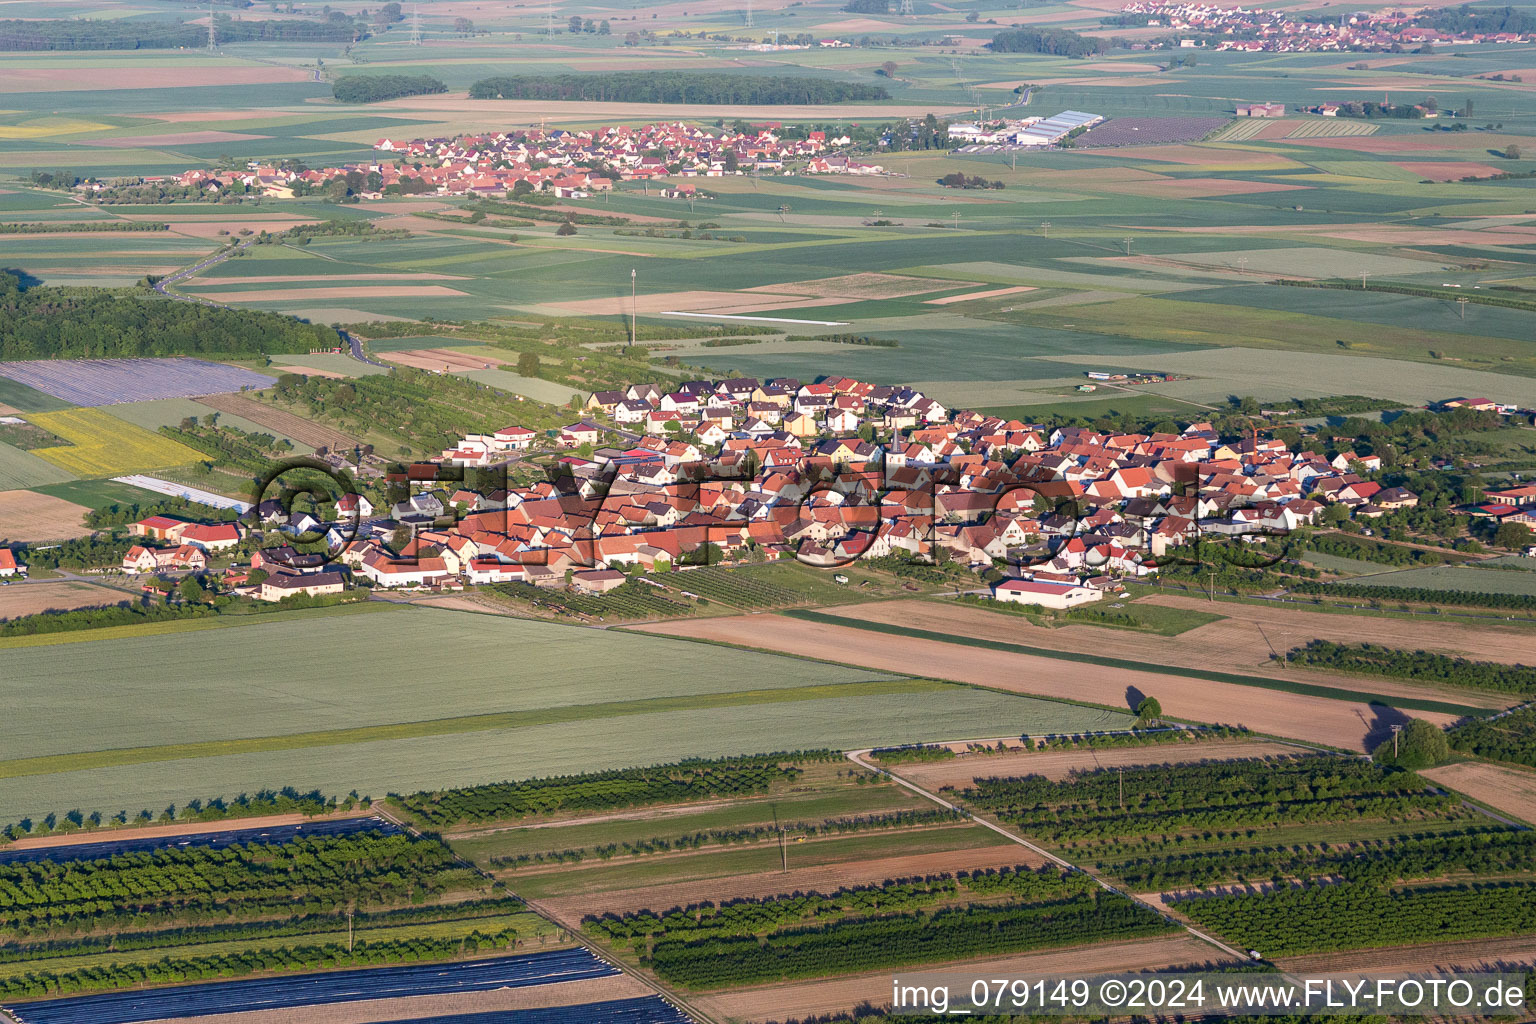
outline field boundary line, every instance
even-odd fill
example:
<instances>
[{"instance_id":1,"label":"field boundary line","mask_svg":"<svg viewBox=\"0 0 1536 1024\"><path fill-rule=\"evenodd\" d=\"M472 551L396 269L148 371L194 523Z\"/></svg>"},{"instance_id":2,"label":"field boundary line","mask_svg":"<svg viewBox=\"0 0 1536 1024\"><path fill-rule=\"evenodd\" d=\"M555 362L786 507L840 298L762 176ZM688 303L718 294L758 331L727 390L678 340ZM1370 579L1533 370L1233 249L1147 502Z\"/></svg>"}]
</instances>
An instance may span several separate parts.
<instances>
[{"instance_id":1,"label":"field boundary line","mask_svg":"<svg viewBox=\"0 0 1536 1024\"><path fill-rule=\"evenodd\" d=\"M1361 702L1475 718L1485 717L1489 710L1419 698L1395 698L1384 695L1320 685L1208 670L1164 666L1155 663L1062 651L878 623L812 611L790 609L777 614L825 625L842 626L891 635L1018 654L1032 655L1105 667L1206 680L1350 702Z\"/></svg>"}]
</instances>

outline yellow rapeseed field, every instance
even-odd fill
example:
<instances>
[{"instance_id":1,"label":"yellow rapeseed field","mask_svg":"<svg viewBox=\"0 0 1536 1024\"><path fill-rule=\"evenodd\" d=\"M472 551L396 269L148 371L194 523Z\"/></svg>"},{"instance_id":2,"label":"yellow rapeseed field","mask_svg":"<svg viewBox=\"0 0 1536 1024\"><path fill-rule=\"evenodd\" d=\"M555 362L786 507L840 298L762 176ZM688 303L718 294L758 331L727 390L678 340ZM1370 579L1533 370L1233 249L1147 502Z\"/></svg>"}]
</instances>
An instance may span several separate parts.
<instances>
[{"instance_id":1,"label":"yellow rapeseed field","mask_svg":"<svg viewBox=\"0 0 1536 1024\"><path fill-rule=\"evenodd\" d=\"M170 439L135 426L95 408L77 408L56 412L28 414L27 419L72 443L68 446L34 449L34 454L81 477L90 478L138 473L196 462L207 458L204 454Z\"/></svg>"}]
</instances>

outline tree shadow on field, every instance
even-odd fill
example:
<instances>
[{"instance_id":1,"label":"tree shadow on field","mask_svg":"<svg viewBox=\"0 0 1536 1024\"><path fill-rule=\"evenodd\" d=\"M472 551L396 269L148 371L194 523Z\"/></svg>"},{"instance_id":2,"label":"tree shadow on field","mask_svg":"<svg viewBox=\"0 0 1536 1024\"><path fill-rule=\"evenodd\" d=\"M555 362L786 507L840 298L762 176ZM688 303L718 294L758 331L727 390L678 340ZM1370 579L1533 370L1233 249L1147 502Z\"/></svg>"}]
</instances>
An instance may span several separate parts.
<instances>
[{"instance_id":1,"label":"tree shadow on field","mask_svg":"<svg viewBox=\"0 0 1536 1024\"><path fill-rule=\"evenodd\" d=\"M1132 712L1136 712L1141 705L1142 701L1146 699L1146 694L1137 687L1133 686L1127 686L1125 698L1129 708Z\"/></svg>"},{"instance_id":2,"label":"tree shadow on field","mask_svg":"<svg viewBox=\"0 0 1536 1024\"><path fill-rule=\"evenodd\" d=\"M8 274L17 278L20 290L25 290L39 286L43 284L43 280L18 267L0 267L0 274Z\"/></svg>"},{"instance_id":3,"label":"tree shadow on field","mask_svg":"<svg viewBox=\"0 0 1536 1024\"><path fill-rule=\"evenodd\" d=\"M1395 725L1405 727L1411 720L1409 716L1397 709L1378 702L1371 702L1369 706L1374 715L1373 720L1367 720L1364 714L1359 715L1366 728L1364 739L1366 750L1370 751L1383 742L1390 739L1392 735L1391 727Z\"/></svg>"}]
</instances>

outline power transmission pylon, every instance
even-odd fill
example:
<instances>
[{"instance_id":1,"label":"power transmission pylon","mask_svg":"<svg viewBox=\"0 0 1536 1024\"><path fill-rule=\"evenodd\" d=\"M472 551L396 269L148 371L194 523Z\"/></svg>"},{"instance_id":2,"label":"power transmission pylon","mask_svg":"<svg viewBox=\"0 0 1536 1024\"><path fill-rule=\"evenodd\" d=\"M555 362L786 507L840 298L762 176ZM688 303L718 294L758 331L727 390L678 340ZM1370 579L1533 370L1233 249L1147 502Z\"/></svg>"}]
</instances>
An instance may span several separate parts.
<instances>
[{"instance_id":1,"label":"power transmission pylon","mask_svg":"<svg viewBox=\"0 0 1536 1024\"><path fill-rule=\"evenodd\" d=\"M746 0L745 19L745 27L750 29L755 27L752 0Z\"/></svg>"},{"instance_id":2,"label":"power transmission pylon","mask_svg":"<svg viewBox=\"0 0 1536 1024\"><path fill-rule=\"evenodd\" d=\"M913 4L913 0L901 0L899 8L899 14L905 16L914 16L915 12Z\"/></svg>"},{"instance_id":3,"label":"power transmission pylon","mask_svg":"<svg viewBox=\"0 0 1536 1024\"><path fill-rule=\"evenodd\" d=\"M210 0L209 11L208 45L208 49L213 52L216 48L216 33L214 9L214 1Z\"/></svg>"}]
</instances>

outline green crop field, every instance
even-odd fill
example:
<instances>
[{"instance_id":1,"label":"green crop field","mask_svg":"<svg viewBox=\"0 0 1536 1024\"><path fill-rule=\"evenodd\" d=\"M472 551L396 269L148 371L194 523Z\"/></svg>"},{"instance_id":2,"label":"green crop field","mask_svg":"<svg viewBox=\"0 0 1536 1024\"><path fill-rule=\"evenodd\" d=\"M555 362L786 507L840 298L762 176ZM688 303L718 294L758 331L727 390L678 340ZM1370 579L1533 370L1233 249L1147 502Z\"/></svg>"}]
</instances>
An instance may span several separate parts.
<instances>
[{"instance_id":1,"label":"green crop field","mask_svg":"<svg viewBox=\"0 0 1536 1024\"><path fill-rule=\"evenodd\" d=\"M1507 569L1488 569L1454 566L1437 566L1378 573L1351 579L1349 583L1368 586L1424 588L1428 589L1536 596L1536 573L1524 572Z\"/></svg>"},{"instance_id":2,"label":"green crop field","mask_svg":"<svg viewBox=\"0 0 1536 1024\"><path fill-rule=\"evenodd\" d=\"M374 793L662 761L684 756L718 756L771 745L795 748L841 747L994 734L1000 729L1035 733L1095 728L1126 717L1075 706L673 640L442 610L393 609L370 615L329 616L201 630L13 649L4 653L8 683L18 695L16 734L27 737L0 766L6 780L0 818L84 805L113 810L188 798L189 779L208 797L285 784ZM216 676L196 667L217 664Z\"/></svg>"},{"instance_id":3,"label":"green crop field","mask_svg":"<svg viewBox=\"0 0 1536 1024\"><path fill-rule=\"evenodd\" d=\"M40 485L57 483L74 479L73 474L37 456L8 444L0 443L0 490L24 489ZM4 526L0 526L1 534Z\"/></svg>"}]
</instances>

